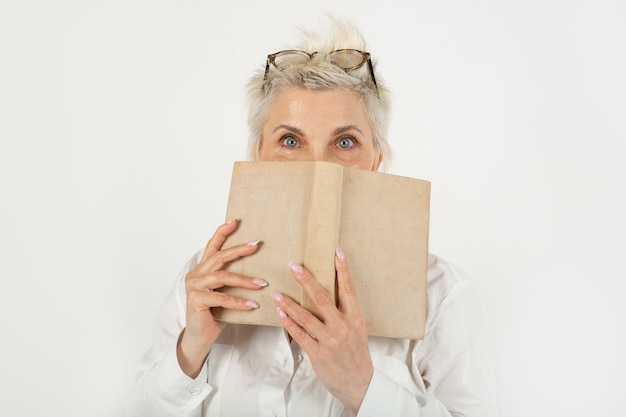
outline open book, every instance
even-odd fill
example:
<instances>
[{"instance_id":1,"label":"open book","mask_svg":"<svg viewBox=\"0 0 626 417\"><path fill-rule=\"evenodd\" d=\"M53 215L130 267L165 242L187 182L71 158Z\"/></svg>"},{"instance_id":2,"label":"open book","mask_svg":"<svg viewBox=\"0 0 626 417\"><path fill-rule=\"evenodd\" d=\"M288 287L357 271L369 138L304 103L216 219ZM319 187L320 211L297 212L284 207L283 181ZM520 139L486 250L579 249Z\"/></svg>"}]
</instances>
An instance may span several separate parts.
<instances>
[{"instance_id":1,"label":"open book","mask_svg":"<svg viewBox=\"0 0 626 417\"><path fill-rule=\"evenodd\" d=\"M229 288L222 290L235 296L256 300L261 307L251 311L213 309L217 320L232 323L281 326L270 293L277 291L289 296L315 314L314 305L291 274L287 263L294 261L303 264L336 301L336 273L334 265L335 248L341 247L347 256L355 283L361 310L369 335L397 338L423 339L426 316L426 285L429 217L430 183L426 181L346 167L328 162L235 162L226 217L240 219L238 229L225 241L224 248L254 240L261 240L261 245L255 254L234 261L226 267L229 271L266 280L270 285L260 290Z\"/></svg>"}]
</instances>

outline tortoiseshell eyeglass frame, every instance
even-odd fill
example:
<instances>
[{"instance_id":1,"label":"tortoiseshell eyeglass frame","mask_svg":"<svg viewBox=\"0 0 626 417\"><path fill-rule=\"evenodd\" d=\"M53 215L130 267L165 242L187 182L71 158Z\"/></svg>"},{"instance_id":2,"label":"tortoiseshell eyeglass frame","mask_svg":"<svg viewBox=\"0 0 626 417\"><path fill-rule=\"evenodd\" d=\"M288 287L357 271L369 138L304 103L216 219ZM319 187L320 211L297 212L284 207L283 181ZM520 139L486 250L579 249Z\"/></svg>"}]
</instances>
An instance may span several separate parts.
<instances>
[{"instance_id":1,"label":"tortoiseshell eyeglass frame","mask_svg":"<svg viewBox=\"0 0 626 417\"><path fill-rule=\"evenodd\" d=\"M355 70L361 67L366 62L367 62L373 84L374 84L378 98L380 97L371 59L370 53L354 49L339 49L330 52L328 55L332 63L347 72ZM263 89L265 86L265 82L269 73L270 65L272 65L279 70L283 70L276 63L276 58L282 55L288 55L290 54L295 55L299 54L304 56L308 56L311 60L318 52L309 53L301 50L285 50L270 54L267 57L266 66L264 76L264 80ZM333 55L341 52L354 52L360 54L362 59L358 64L351 67L342 67L333 62L332 59Z\"/></svg>"}]
</instances>

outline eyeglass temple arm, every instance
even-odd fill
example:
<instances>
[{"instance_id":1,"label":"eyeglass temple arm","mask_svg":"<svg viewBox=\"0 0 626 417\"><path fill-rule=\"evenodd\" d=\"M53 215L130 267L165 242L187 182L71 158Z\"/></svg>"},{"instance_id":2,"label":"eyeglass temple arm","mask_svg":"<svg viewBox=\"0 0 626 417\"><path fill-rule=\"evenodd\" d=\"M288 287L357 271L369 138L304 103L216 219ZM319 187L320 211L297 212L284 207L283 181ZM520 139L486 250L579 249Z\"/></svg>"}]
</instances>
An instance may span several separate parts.
<instances>
[{"instance_id":1,"label":"eyeglass temple arm","mask_svg":"<svg viewBox=\"0 0 626 417\"><path fill-rule=\"evenodd\" d=\"M376 92L379 99L380 97L380 93L379 95L378 87L375 76L372 62L370 57L368 55L368 57L367 61L371 76L374 86L375 84Z\"/></svg>"}]
</instances>

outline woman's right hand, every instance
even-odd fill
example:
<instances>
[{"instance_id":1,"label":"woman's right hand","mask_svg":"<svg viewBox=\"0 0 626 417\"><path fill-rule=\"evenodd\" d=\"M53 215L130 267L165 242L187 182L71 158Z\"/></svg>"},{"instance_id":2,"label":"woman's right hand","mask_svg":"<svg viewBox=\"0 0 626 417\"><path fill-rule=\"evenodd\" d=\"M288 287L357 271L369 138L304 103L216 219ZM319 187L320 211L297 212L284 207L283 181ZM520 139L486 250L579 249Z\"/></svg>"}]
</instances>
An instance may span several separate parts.
<instances>
[{"instance_id":1,"label":"woman's right hand","mask_svg":"<svg viewBox=\"0 0 626 417\"><path fill-rule=\"evenodd\" d=\"M258 249L258 240L221 250L224 240L237 228L237 220L230 220L219 227L207 244L200 261L196 267L188 273L185 280L186 292L186 326L182 333L177 346L177 355L179 364L184 373L194 379L199 373L213 344L226 324L216 320L213 315L211 309L217 307L240 310L251 310L259 307L255 301L233 297L222 292L213 291L222 287L240 287L250 289L259 289L267 285L267 282L261 279L243 276L222 270L226 264L241 257L250 255Z\"/></svg>"}]
</instances>

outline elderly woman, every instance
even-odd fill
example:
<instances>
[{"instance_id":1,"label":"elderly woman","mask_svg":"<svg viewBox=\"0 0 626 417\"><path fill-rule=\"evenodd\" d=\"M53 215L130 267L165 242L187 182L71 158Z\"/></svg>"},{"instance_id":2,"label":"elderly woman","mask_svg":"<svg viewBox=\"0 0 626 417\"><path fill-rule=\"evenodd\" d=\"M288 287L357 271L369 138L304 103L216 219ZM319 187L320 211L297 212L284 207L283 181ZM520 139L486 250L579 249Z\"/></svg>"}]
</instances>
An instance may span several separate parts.
<instances>
[{"instance_id":1,"label":"elderly woman","mask_svg":"<svg viewBox=\"0 0 626 417\"><path fill-rule=\"evenodd\" d=\"M339 247L335 255L339 308L329 301L323 290L303 265L290 263L291 274L318 304L321 321L284 294L272 293L283 328L226 324L214 320L212 307L243 310L259 308L255 301L235 298L214 290L223 287L263 288L269 283L262 279L230 273L223 269L229 262L262 250L256 241L222 250L223 241L237 228L237 219L221 225L203 249L186 264L159 316L154 345L143 359L137 386L129 404L129 416L260 416L494 416L490 388L469 326L465 298L467 279L459 270L430 255L428 272L428 315L425 339L418 341L369 337L365 331L347 257ZM336 20L326 37L308 33L299 49L269 54L265 69L257 73L249 83L250 156L255 160L288 161L324 160L375 172L390 155L386 138L389 115L388 93L375 74L375 67L357 29Z\"/></svg>"}]
</instances>

